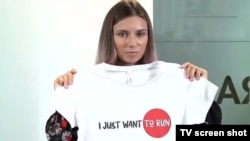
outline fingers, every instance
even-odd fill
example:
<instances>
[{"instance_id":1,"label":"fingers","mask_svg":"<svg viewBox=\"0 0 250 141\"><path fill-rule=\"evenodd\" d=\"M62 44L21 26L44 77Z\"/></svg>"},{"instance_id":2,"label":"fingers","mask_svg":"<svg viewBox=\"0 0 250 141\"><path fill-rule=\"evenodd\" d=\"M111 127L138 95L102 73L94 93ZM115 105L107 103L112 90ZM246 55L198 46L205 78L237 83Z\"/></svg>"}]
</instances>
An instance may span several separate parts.
<instances>
[{"instance_id":1,"label":"fingers","mask_svg":"<svg viewBox=\"0 0 250 141\"><path fill-rule=\"evenodd\" d=\"M207 79L208 78L208 74L207 70L203 69L204 68L199 68L200 74L199 72L198 76L203 77Z\"/></svg>"},{"instance_id":2,"label":"fingers","mask_svg":"<svg viewBox=\"0 0 250 141\"><path fill-rule=\"evenodd\" d=\"M190 80L192 81L195 79L193 78L198 79L199 79L198 75L196 74L197 68L196 66L192 65L191 66L190 64L189 69L188 75Z\"/></svg>"},{"instance_id":3,"label":"fingers","mask_svg":"<svg viewBox=\"0 0 250 141\"><path fill-rule=\"evenodd\" d=\"M195 71L192 72L194 76L195 79L198 80L200 79L200 77L206 78L207 79L208 78L208 74L207 70L204 69L196 66L197 67L191 68Z\"/></svg>"},{"instance_id":4,"label":"fingers","mask_svg":"<svg viewBox=\"0 0 250 141\"><path fill-rule=\"evenodd\" d=\"M183 64L179 67L183 69L184 69L188 67L191 63L189 62L187 62Z\"/></svg>"},{"instance_id":5,"label":"fingers","mask_svg":"<svg viewBox=\"0 0 250 141\"><path fill-rule=\"evenodd\" d=\"M69 75L71 74L69 70L67 73L63 75L63 84L64 88L66 88L67 90L69 83L69 78L70 76Z\"/></svg>"},{"instance_id":6,"label":"fingers","mask_svg":"<svg viewBox=\"0 0 250 141\"><path fill-rule=\"evenodd\" d=\"M199 77L203 77L207 79L208 78L208 74L207 70L204 69L194 65L188 62L185 63L180 66L180 68L185 69L185 73L187 78L192 81L195 79L198 80L201 78Z\"/></svg>"},{"instance_id":7,"label":"fingers","mask_svg":"<svg viewBox=\"0 0 250 141\"><path fill-rule=\"evenodd\" d=\"M62 75L59 76L55 79L54 84L54 89L55 89L59 86L61 86L67 89L69 86L70 85L72 85L74 80L74 76L77 72L77 70L75 69L71 69L71 70Z\"/></svg>"},{"instance_id":8,"label":"fingers","mask_svg":"<svg viewBox=\"0 0 250 141\"><path fill-rule=\"evenodd\" d=\"M64 80L63 75L61 75L57 77L54 81L54 90L59 86L63 86L63 82Z\"/></svg>"},{"instance_id":9,"label":"fingers","mask_svg":"<svg viewBox=\"0 0 250 141\"><path fill-rule=\"evenodd\" d=\"M74 80L74 76L77 72L77 70L73 68L74 69L70 69L72 70L68 73L69 79L69 85L72 85Z\"/></svg>"},{"instance_id":10,"label":"fingers","mask_svg":"<svg viewBox=\"0 0 250 141\"><path fill-rule=\"evenodd\" d=\"M77 73L77 70L73 68L74 69L70 69L72 70L70 71L73 75Z\"/></svg>"},{"instance_id":11,"label":"fingers","mask_svg":"<svg viewBox=\"0 0 250 141\"><path fill-rule=\"evenodd\" d=\"M193 79L199 80L201 75L201 69L199 67L195 66L191 66L190 70L191 69L190 73L189 71L190 79L191 80L195 80Z\"/></svg>"},{"instance_id":12,"label":"fingers","mask_svg":"<svg viewBox=\"0 0 250 141\"><path fill-rule=\"evenodd\" d=\"M185 69L185 72L186 78L191 80L192 78L193 77L189 75L191 74L192 76L191 70L192 72L192 66L191 68L192 64L188 62L185 63L180 66L181 69Z\"/></svg>"}]
</instances>

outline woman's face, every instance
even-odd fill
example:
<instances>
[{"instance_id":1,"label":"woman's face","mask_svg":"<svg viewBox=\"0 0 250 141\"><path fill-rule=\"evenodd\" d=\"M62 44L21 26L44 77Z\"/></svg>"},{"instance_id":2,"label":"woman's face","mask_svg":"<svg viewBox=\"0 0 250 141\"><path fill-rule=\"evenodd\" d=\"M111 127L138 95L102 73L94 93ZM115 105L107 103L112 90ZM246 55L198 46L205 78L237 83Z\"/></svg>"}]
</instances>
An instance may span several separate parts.
<instances>
[{"instance_id":1,"label":"woman's face","mask_svg":"<svg viewBox=\"0 0 250 141\"><path fill-rule=\"evenodd\" d=\"M145 20L138 16L132 16L122 20L116 24L114 25L113 29L114 35L114 39L116 52L120 62L119 61L117 65L133 65L135 64L141 59L145 52L148 41L148 30L147 23Z\"/></svg>"}]
</instances>

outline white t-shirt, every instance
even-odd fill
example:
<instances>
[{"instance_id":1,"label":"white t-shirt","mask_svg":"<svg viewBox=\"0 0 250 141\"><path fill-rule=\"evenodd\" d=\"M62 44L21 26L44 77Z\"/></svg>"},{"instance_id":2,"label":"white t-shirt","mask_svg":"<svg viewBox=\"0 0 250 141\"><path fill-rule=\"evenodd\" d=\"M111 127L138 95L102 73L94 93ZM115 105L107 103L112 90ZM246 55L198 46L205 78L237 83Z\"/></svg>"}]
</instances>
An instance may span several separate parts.
<instances>
[{"instance_id":1,"label":"white t-shirt","mask_svg":"<svg viewBox=\"0 0 250 141\"><path fill-rule=\"evenodd\" d=\"M53 95L55 99L54 108L68 120L72 127L79 126L78 137L79 141L175 141L175 125L180 124L198 124L204 122L208 111L215 97L218 87L206 79L203 79L191 81L185 77L185 71L179 68L180 64L169 63L161 61L158 61L148 64L132 66L116 66L102 63L84 71L78 71L76 78L75 76L74 84L67 89L62 88L58 88Z\"/></svg>"}]
</instances>

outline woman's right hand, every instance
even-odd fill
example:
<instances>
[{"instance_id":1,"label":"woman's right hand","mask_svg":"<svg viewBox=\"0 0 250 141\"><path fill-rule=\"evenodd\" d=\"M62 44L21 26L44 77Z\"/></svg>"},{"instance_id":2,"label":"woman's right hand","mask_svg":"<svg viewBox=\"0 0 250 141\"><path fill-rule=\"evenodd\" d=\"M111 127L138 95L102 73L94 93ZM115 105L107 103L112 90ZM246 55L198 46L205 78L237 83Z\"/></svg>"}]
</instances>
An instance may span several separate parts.
<instances>
[{"instance_id":1,"label":"woman's right hand","mask_svg":"<svg viewBox=\"0 0 250 141\"><path fill-rule=\"evenodd\" d=\"M74 76L77 72L77 70L73 68L74 69L72 69L69 71L63 74L58 76L54 81L54 90L59 86L61 86L67 89L69 85L72 85L73 84Z\"/></svg>"}]
</instances>

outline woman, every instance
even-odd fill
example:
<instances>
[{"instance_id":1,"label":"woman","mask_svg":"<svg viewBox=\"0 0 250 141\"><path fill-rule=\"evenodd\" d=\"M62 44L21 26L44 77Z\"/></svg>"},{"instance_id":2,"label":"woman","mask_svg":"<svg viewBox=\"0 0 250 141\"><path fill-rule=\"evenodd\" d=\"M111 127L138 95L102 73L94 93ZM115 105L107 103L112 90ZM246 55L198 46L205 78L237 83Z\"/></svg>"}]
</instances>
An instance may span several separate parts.
<instances>
[{"instance_id":1,"label":"woman","mask_svg":"<svg viewBox=\"0 0 250 141\"><path fill-rule=\"evenodd\" d=\"M154 63L157 59L156 51L154 41L153 31L150 19L147 13L143 7L136 1L130 0L122 0L116 4L110 9L105 18L103 24L100 36L97 54L96 63L97 64L105 63L114 66L137 66ZM61 140L65 140L70 141L77 140L77 133L78 127L73 127L59 112L55 112L48 120L46 127L46 132L48 140L58 141ZM196 77L198 80L201 76L207 78L207 71L189 63L186 63L179 67L184 68L186 73L187 78L191 80ZM72 70L57 78L54 83L55 88L59 85L63 86L66 88L73 83L73 75L77 72L73 68Z\"/></svg>"}]
</instances>

